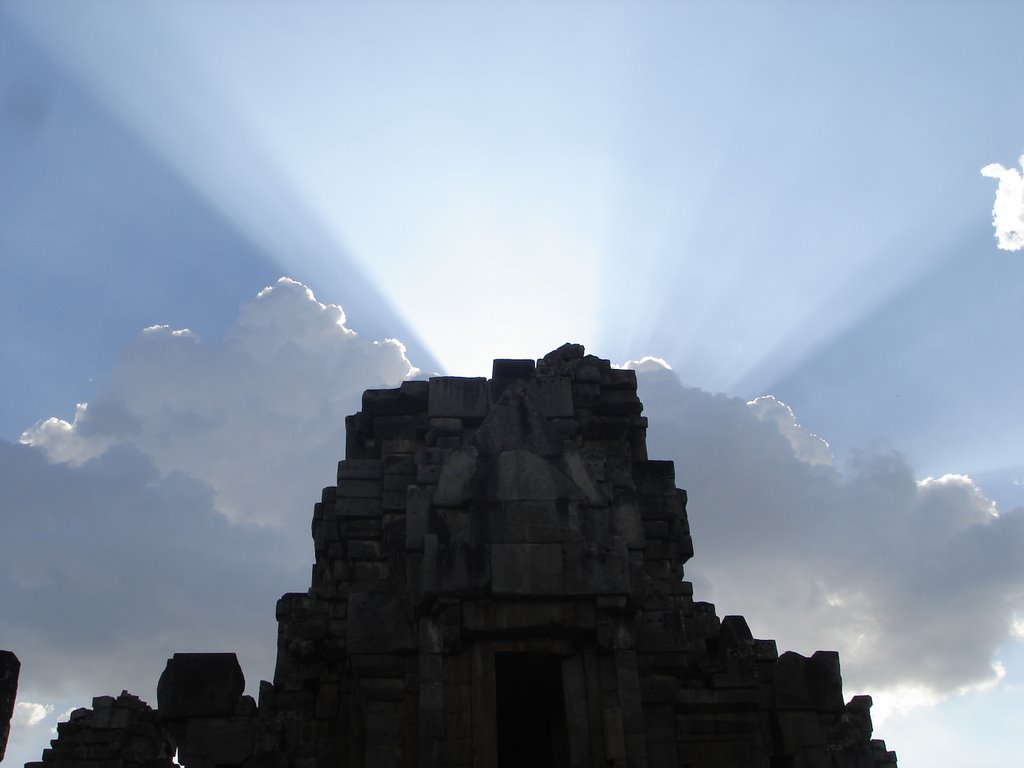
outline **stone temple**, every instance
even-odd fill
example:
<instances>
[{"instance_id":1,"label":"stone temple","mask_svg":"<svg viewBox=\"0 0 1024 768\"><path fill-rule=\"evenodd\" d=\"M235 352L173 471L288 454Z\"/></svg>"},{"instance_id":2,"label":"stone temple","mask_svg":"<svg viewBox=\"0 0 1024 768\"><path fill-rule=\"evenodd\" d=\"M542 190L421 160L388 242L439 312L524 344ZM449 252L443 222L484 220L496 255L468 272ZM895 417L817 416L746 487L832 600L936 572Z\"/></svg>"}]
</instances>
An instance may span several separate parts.
<instances>
[{"instance_id":1,"label":"stone temple","mask_svg":"<svg viewBox=\"0 0 1024 768\"><path fill-rule=\"evenodd\" d=\"M869 696L844 701L837 653L778 654L774 641L754 639L742 616L717 617L713 604L695 601L682 567L693 554L682 491L676 488L672 462L648 459L635 375L567 344L539 360L495 360L491 379L442 377L364 393L361 411L347 419L346 458L339 463L337 486L326 488L311 521L315 558L309 591L282 597L277 606L278 654L274 682L261 682L258 703L244 694L244 679L234 654L175 654L160 677L156 711L128 694L95 699L93 708L76 710L35 768L166 768L175 752L186 768L405 768L436 766L478 768L610 766L616 768L874 768L896 765L896 755L872 737Z\"/></svg>"}]
</instances>

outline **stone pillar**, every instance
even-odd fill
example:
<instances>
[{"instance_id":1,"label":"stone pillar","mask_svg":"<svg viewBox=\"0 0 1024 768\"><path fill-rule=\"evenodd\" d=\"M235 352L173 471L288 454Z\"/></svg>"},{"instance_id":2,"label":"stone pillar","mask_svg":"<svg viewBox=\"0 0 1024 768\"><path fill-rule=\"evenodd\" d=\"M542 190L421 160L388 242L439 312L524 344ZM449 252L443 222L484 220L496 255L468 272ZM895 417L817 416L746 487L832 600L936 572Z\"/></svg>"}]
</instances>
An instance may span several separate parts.
<instances>
[{"instance_id":1,"label":"stone pillar","mask_svg":"<svg viewBox=\"0 0 1024 768\"><path fill-rule=\"evenodd\" d=\"M14 653L6 650L0 650L0 761L3 760L10 730L10 721L14 711L20 667L20 662Z\"/></svg>"}]
</instances>

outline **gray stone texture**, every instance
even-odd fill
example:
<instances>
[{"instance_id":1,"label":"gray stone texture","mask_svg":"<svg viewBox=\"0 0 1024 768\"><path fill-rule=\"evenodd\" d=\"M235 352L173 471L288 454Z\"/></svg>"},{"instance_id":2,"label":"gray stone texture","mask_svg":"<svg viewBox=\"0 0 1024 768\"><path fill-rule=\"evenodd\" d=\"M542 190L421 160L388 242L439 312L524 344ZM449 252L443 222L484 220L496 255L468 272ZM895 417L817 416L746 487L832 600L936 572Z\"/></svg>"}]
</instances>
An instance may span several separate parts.
<instances>
[{"instance_id":1,"label":"gray stone texture","mask_svg":"<svg viewBox=\"0 0 1024 768\"><path fill-rule=\"evenodd\" d=\"M645 418L636 391L636 376L568 344L538 360L495 360L491 380L442 377L364 393L361 411L346 419L346 457L338 466L338 485L324 489L311 521L315 564L308 592L284 595L277 604L278 654L273 683L261 681L258 705L244 695L241 671L231 654L176 654L159 683L159 716L187 768L404 768L422 767L502 768L511 765L631 768L877 768L896 765L896 756L872 736L869 696L843 701L838 654L778 654L774 641L755 639L742 616L717 617L713 604L695 601L682 569L693 553L684 491L676 488L673 463L647 459ZM78 768L78 758L63 759L55 768ZM52 754L67 753L63 731Z\"/></svg>"}]
</instances>

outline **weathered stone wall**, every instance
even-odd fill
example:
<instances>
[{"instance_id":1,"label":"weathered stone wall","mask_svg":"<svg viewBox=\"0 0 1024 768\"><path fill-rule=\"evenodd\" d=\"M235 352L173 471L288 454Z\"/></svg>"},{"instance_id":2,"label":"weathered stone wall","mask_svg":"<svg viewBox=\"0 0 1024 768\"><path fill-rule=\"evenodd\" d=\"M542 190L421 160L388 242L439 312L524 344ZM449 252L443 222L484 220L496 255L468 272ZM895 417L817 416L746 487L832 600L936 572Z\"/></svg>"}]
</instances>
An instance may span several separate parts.
<instances>
[{"instance_id":1,"label":"weathered stone wall","mask_svg":"<svg viewBox=\"0 0 1024 768\"><path fill-rule=\"evenodd\" d=\"M11 719L13 715L16 699L20 666L20 662L14 653L6 650L0 650L0 761L3 760L9 736Z\"/></svg>"},{"instance_id":2,"label":"weathered stone wall","mask_svg":"<svg viewBox=\"0 0 1024 768\"><path fill-rule=\"evenodd\" d=\"M694 601L691 583L682 580L684 563L693 555L683 492L676 488L672 462L649 460L635 376L568 344L539 361L495 360L492 379L442 377L364 393L361 412L347 419L346 459L339 463L337 485L324 489L311 523L315 557L310 589L278 601L278 657L273 683L261 682L259 704L242 694L245 684L233 654L175 654L159 683L159 717L186 768L373 768L550 766L640 768L880 768L897 762L881 741L872 740L868 696L843 703L838 654L778 655L774 641L754 639L742 616L718 617L712 604ZM46 763L68 754L63 731ZM56 768L80 768L72 758Z\"/></svg>"}]
</instances>

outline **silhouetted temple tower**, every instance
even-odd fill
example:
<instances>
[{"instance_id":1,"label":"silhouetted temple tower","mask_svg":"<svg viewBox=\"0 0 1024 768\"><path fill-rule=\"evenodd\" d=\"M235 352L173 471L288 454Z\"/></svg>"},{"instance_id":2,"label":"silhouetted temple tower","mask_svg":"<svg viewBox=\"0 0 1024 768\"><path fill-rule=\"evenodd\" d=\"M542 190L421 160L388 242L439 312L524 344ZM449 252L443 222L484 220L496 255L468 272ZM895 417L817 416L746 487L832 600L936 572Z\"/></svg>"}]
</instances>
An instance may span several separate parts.
<instances>
[{"instance_id":1,"label":"silhouetted temple tower","mask_svg":"<svg viewBox=\"0 0 1024 768\"><path fill-rule=\"evenodd\" d=\"M693 601L691 584L682 580L682 566L693 553L685 511L686 493L676 488L672 462L648 460L635 371L615 369L576 345L567 345L539 360L495 360L492 379L443 377L365 393L361 412L347 419L347 458L339 464L337 488L326 488L312 520L316 558L311 591L282 598L275 700L288 754L324 765L379 766L673 766L881 766L896 762L871 736L866 699L843 704L837 654L777 655L774 641L754 640L741 616L718 620L712 605Z\"/></svg>"},{"instance_id":2,"label":"silhouetted temple tower","mask_svg":"<svg viewBox=\"0 0 1024 768\"><path fill-rule=\"evenodd\" d=\"M168 768L171 743L187 768L503 768L515 766L574 768L878 768L896 765L896 756L871 736L870 697L843 701L837 653L777 654L774 640L754 640L742 616L717 617L713 605L695 601L682 568L693 552L685 511L686 493L676 488L672 462L649 460L635 374L567 345L538 360L495 360L492 379L442 377L364 393L361 412L347 419L346 457L338 466L338 486L325 488L312 522L315 560L309 592L285 595L278 603L278 660L273 683L261 682L259 704L243 694L244 682L234 654L175 654L161 677L156 714L126 694L73 714L39 768L102 768L80 755L113 734L145 757L121 766ZM136 729L133 741L109 724L117 719Z\"/></svg>"}]
</instances>

